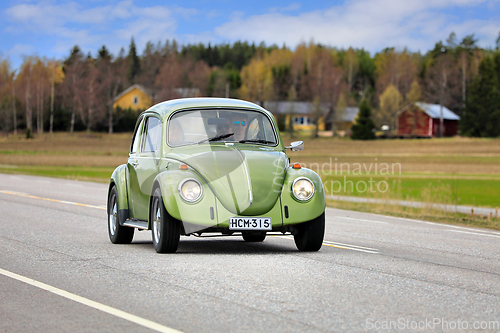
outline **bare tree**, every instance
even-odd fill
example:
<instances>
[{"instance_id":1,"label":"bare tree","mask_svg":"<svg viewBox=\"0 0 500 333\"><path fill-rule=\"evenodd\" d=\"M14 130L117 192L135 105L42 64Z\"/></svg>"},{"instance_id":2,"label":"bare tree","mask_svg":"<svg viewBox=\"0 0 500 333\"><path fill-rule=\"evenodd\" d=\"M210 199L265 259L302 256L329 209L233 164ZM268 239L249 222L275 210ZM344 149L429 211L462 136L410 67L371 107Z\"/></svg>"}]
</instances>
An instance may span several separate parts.
<instances>
[{"instance_id":1,"label":"bare tree","mask_svg":"<svg viewBox=\"0 0 500 333\"><path fill-rule=\"evenodd\" d=\"M10 76L11 88L12 111L13 112L12 117L13 115L13 127L14 135L17 135L17 114L16 103L15 84L15 71L13 71Z\"/></svg>"},{"instance_id":2,"label":"bare tree","mask_svg":"<svg viewBox=\"0 0 500 333\"><path fill-rule=\"evenodd\" d=\"M95 60L88 56L83 65L85 75L81 80L82 85L81 94L84 98L82 101L83 107L79 108L80 119L86 127L87 135L90 135L90 131L94 124L103 114L98 111L102 111L102 105L106 103L99 103L99 72L95 65Z\"/></svg>"},{"instance_id":3,"label":"bare tree","mask_svg":"<svg viewBox=\"0 0 500 333\"><path fill-rule=\"evenodd\" d=\"M444 53L435 58L426 73L425 82L425 96L428 101L444 106L456 111L461 108L461 83L458 66L453 55ZM441 133L442 125L442 118L441 120L440 131Z\"/></svg>"},{"instance_id":4,"label":"bare tree","mask_svg":"<svg viewBox=\"0 0 500 333\"><path fill-rule=\"evenodd\" d=\"M106 109L101 112L103 113L107 113L108 127L108 133L113 134L114 118L114 110L113 108L114 100L118 93L123 87L123 83L125 79L124 75L126 71L126 63L124 59L120 57L112 61L112 57L104 45L98 52L98 58L95 65L97 70L98 83L99 87L98 105Z\"/></svg>"},{"instance_id":5,"label":"bare tree","mask_svg":"<svg viewBox=\"0 0 500 333\"><path fill-rule=\"evenodd\" d=\"M52 135L53 132L54 114L55 86L63 81L64 77L64 74L60 65L58 61L54 60L48 61L48 68L50 80L50 112L49 127L49 131Z\"/></svg>"},{"instance_id":6,"label":"bare tree","mask_svg":"<svg viewBox=\"0 0 500 333\"><path fill-rule=\"evenodd\" d=\"M77 45L71 51L70 56L65 61L63 65L65 76L62 85L64 96L71 110L70 123L70 133L73 134L76 120L76 112L81 113L83 108L82 98L83 94L83 86L82 81L84 74L84 70L83 55Z\"/></svg>"},{"instance_id":7,"label":"bare tree","mask_svg":"<svg viewBox=\"0 0 500 333\"><path fill-rule=\"evenodd\" d=\"M35 96L36 114L36 119L37 133L43 133L44 113L45 99L48 94L49 78L48 68L46 64L46 61L38 58L36 58L33 68L33 79Z\"/></svg>"},{"instance_id":8,"label":"bare tree","mask_svg":"<svg viewBox=\"0 0 500 333\"><path fill-rule=\"evenodd\" d=\"M25 57L19 73L16 79L16 85L18 85L21 91L24 96L25 118L26 126L27 131L32 132L32 91L33 71L34 57Z\"/></svg>"},{"instance_id":9,"label":"bare tree","mask_svg":"<svg viewBox=\"0 0 500 333\"><path fill-rule=\"evenodd\" d=\"M359 69L359 64L358 57L355 51L351 48L349 48L345 55L344 64L345 71L347 74L348 94L350 95L351 94L354 83L354 78L356 75Z\"/></svg>"},{"instance_id":10,"label":"bare tree","mask_svg":"<svg viewBox=\"0 0 500 333\"><path fill-rule=\"evenodd\" d=\"M182 78L183 74L176 55L172 54L167 56L167 57L161 68L156 80L155 84L158 90L158 98L161 100L168 100L177 97L174 88L181 88Z\"/></svg>"},{"instance_id":11,"label":"bare tree","mask_svg":"<svg viewBox=\"0 0 500 333\"><path fill-rule=\"evenodd\" d=\"M9 113L10 105L10 92L11 76L10 67L9 63L4 59L0 64L0 126L3 130L6 136L8 136L10 129L10 117Z\"/></svg>"}]
</instances>

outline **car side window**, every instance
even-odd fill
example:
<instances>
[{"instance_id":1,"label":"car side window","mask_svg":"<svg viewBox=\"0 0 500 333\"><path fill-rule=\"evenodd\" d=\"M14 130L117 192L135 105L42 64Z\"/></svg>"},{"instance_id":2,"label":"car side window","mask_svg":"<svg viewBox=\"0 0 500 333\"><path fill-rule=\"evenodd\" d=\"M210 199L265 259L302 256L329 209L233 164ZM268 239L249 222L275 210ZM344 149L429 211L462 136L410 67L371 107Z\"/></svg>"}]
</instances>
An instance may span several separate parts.
<instances>
[{"instance_id":1,"label":"car side window","mask_svg":"<svg viewBox=\"0 0 500 333\"><path fill-rule=\"evenodd\" d=\"M139 145L140 140L139 139L141 131L142 123L142 117L138 122L138 126L136 127L134 135L132 141L130 151L131 155L132 154L136 153Z\"/></svg>"},{"instance_id":2,"label":"car side window","mask_svg":"<svg viewBox=\"0 0 500 333\"><path fill-rule=\"evenodd\" d=\"M148 117L146 120L143 138L142 146L141 152L154 152L160 149L161 125L159 119L155 117Z\"/></svg>"}]
</instances>

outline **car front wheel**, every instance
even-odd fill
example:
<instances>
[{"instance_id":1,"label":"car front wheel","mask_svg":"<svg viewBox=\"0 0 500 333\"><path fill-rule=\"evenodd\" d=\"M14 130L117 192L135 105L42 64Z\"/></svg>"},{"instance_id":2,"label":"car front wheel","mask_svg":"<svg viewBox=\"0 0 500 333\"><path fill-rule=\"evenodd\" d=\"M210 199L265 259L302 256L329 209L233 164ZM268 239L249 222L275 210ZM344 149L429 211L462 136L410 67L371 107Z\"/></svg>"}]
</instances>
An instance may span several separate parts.
<instances>
[{"instance_id":1,"label":"car front wheel","mask_svg":"<svg viewBox=\"0 0 500 333\"><path fill-rule=\"evenodd\" d=\"M157 188L154 193L151 209L151 226L154 249L159 253L175 253L177 250L180 237L180 222L169 215L164 206L160 188Z\"/></svg>"},{"instance_id":2,"label":"car front wheel","mask_svg":"<svg viewBox=\"0 0 500 333\"><path fill-rule=\"evenodd\" d=\"M325 226L325 213L323 212L320 216L310 221L301 224L297 226L297 230L294 234L295 243L299 251L318 251L321 247L323 242Z\"/></svg>"},{"instance_id":3,"label":"car front wheel","mask_svg":"<svg viewBox=\"0 0 500 333\"><path fill-rule=\"evenodd\" d=\"M118 211L118 200L116 188L114 185L109 193L107 213L108 211L108 231L109 237L111 242L115 244L127 244L131 243L134 235L134 228L131 227L121 226L120 223Z\"/></svg>"}]
</instances>

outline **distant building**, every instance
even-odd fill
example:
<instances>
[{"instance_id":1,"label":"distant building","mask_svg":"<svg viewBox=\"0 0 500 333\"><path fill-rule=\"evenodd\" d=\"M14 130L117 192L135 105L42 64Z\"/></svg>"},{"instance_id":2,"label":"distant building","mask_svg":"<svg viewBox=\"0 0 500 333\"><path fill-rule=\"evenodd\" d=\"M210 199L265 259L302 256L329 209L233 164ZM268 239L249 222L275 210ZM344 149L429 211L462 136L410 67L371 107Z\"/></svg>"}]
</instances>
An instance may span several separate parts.
<instances>
[{"instance_id":1,"label":"distant building","mask_svg":"<svg viewBox=\"0 0 500 333\"><path fill-rule=\"evenodd\" d=\"M292 121L293 129L296 130L314 130L316 126L315 120L314 107L312 102L282 101L266 101L262 103L258 103L263 107L274 114L276 118L284 116L286 128L288 128L290 121ZM329 112L329 104L325 103L320 103L319 130L325 130L325 117Z\"/></svg>"},{"instance_id":2,"label":"distant building","mask_svg":"<svg viewBox=\"0 0 500 333\"><path fill-rule=\"evenodd\" d=\"M440 124L441 106L437 104L431 104L416 102L402 109L398 116L398 130L397 132L399 136L418 137L438 137L440 132ZM448 137L455 136L458 131L458 122L460 117L444 106L442 106L443 118L443 136Z\"/></svg>"},{"instance_id":3,"label":"distant building","mask_svg":"<svg viewBox=\"0 0 500 333\"><path fill-rule=\"evenodd\" d=\"M346 132L350 130L352 125L355 121L359 112L359 108L357 107L346 107L345 109L341 110L337 109L335 114L331 117L337 117L331 122L336 122L338 132L339 131L346 131Z\"/></svg>"},{"instance_id":4,"label":"distant building","mask_svg":"<svg viewBox=\"0 0 500 333\"><path fill-rule=\"evenodd\" d=\"M200 91L198 88L175 88L174 91L178 98L184 98L199 97L201 96Z\"/></svg>"},{"instance_id":5,"label":"distant building","mask_svg":"<svg viewBox=\"0 0 500 333\"><path fill-rule=\"evenodd\" d=\"M138 84L134 84L124 91L117 96L114 101L113 108L117 108L126 109L130 108L136 110L145 110L149 108L153 104L153 100L147 89Z\"/></svg>"}]
</instances>

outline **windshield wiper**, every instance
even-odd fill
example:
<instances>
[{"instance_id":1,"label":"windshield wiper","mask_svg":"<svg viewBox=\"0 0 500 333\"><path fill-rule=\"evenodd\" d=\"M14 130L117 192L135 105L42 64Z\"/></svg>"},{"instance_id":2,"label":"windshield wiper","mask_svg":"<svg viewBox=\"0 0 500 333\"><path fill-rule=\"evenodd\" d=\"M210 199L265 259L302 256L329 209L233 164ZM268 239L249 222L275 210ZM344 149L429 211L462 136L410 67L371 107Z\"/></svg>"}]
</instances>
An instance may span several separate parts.
<instances>
[{"instance_id":1,"label":"windshield wiper","mask_svg":"<svg viewBox=\"0 0 500 333\"><path fill-rule=\"evenodd\" d=\"M207 142L218 141L227 138L235 134L233 133L229 133L221 135L220 135L207 139L202 140L197 143L198 144L203 143L209 141Z\"/></svg>"},{"instance_id":2,"label":"windshield wiper","mask_svg":"<svg viewBox=\"0 0 500 333\"><path fill-rule=\"evenodd\" d=\"M256 143L269 144L273 144L276 142L266 140L248 139L244 140L240 140L239 143Z\"/></svg>"}]
</instances>

